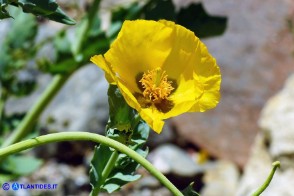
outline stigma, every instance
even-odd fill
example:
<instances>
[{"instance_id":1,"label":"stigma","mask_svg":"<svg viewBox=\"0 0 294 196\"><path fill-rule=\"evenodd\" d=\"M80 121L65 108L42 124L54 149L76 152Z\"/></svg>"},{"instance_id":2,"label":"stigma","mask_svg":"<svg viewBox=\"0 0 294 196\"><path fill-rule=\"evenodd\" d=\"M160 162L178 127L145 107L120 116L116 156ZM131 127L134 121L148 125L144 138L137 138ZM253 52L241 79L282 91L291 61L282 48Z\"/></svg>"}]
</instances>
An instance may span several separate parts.
<instances>
[{"instance_id":1,"label":"stigma","mask_svg":"<svg viewBox=\"0 0 294 196\"><path fill-rule=\"evenodd\" d=\"M164 72L161 68L157 68L148 72L143 74L142 78L139 82L141 83L144 90L143 92L143 96L147 99L155 103L159 103L163 100L167 99L168 97L174 89L171 84L172 84L172 81L168 81L168 76L165 71Z\"/></svg>"}]
</instances>

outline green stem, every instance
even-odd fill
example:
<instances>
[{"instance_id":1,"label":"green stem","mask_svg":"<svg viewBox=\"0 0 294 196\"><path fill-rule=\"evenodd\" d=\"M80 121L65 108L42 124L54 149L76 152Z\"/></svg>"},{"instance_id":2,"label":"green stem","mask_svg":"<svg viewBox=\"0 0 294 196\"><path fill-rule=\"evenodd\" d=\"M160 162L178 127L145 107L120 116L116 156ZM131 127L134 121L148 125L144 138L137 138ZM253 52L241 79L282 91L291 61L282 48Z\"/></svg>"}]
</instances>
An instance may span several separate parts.
<instances>
[{"instance_id":1,"label":"green stem","mask_svg":"<svg viewBox=\"0 0 294 196\"><path fill-rule=\"evenodd\" d=\"M0 101L0 124L2 121L2 116L4 112L4 102L5 102L2 98L1 96Z\"/></svg>"},{"instance_id":2,"label":"green stem","mask_svg":"<svg viewBox=\"0 0 294 196\"><path fill-rule=\"evenodd\" d=\"M50 84L44 92L39 99L26 115L19 125L16 130L14 130L12 134L6 139L2 145L2 147L5 147L10 145L19 141L27 135L36 121L39 117L42 112L53 98L66 81L68 79L69 75L61 75L59 74L55 76Z\"/></svg>"},{"instance_id":3,"label":"green stem","mask_svg":"<svg viewBox=\"0 0 294 196\"><path fill-rule=\"evenodd\" d=\"M99 5L101 0L94 0L86 17L87 17L86 20L82 21L81 26L82 24L82 26L79 31L77 35L77 39L76 43L73 47L73 52L75 56L79 56L78 55L80 52L85 39L88 38L88 34L93 24L95 16L96 16Z\"/></svg>"},{"instance_id":4,"label":"green stem","mask_svg":"<svg viewBox=\"0 0 294 196\"><path fill-rule=\"evenodd\" d=\"M253 196L259 196L269 185L272 179L277 168L280 167L280 162L278 161L275 162L271 165L273 166L271 172L266 180L262 186L256 191L251 195Z\"/></svg>"},{"instance_id":5,"label":"green stem","mask_svg":"<svg viewBox=\"0 0 294 196\"><path fill-rule=\"evenodd\" d=\"M96 142L108 146L117 150L118 151L127 155L140 164L155 177L167 188L174 194L172 195L181 196L183 195L168 179L149 162L144 158L133 150L129 148L123 144L111 139L104 136L92 133L84 132L65 132L61 133L55 133L37 137L33 139L29 139L9 146L4 148L0 149L0 156L4 157L24 150L42 145L49 143L56 142L64 141L81 140L86 140Z\"/></svg>"},{"instance_id":6,"label":"green stem","mask_svg":"<svg viewBox=\"0 0 294 196\"><path fill-rule=\"evenodd\" d=\"M105 181L109 175L113 168L119 155L118 151L116 150L115 149L113 153L112 151L112 154L110 158L107 163L107 164L102 172L101 182L103 182L100 184L104 184ZM99 192L101 187L96 187L98 188L94 188L91 193L91 196L95 196L98 195Z\"/></svg>"},{"instance_id":7,"label":"green stem","mask_svg":"<svg viewBox=\"0 0 294 196\"><path fill-rule=\"evenodd\" d=\"M5 88L0 84L0 123L2 123L2 119L4 115L5 111L4 112L5 107L5 103L7 99L7 92Z\"/></svg>"},{"instance_id":8,"label":"green stem","mask_svg":"<svg viewBox=\"0 0 294 196\"><path fill-rule=\"evenodd\" d=\"M15 131L10 136L2 145L2 147L5 147L10 145L21 140L22 138L26 136L31 129L33 125L36 121L41 113L45 108L51 100L63 85L67 79L70 74L61 75L57 74L54 78L51 84L42 95L39 100L33 107L25 117ZM100 0L94 0L93 5L92 3L91 8L87 16L87 19L84 27L79 35L77 42L77 45L74 50L75 54L79 53L82 47L85 38L86 38L93 23L95 15L97 12L100 2Z\"/></svg>"}]
</instances>

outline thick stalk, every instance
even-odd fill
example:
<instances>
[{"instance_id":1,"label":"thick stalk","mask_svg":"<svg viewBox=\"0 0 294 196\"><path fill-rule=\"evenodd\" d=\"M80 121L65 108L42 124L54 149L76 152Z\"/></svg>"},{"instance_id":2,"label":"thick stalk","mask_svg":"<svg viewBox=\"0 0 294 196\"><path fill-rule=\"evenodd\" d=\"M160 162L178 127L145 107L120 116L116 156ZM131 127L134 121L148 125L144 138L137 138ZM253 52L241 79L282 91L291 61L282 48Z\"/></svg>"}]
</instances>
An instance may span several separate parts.
<instances>
[{"instance_id":1,"label":"thick stalk","mask_svg":"<svg viewBox=\"0 0 294 196\"><path fill-rule=\"evenodd\" d=\"M280 162L278 161L275 162L271 165L273 166L271 172L268 177L264 183L257 191L252 194L252 196L259 196L269 185L272 179L277 168L280 167Z\"/></svg>"},{"instance_id":2,"label":"thick stalk","mask_svg":"<svg viewBox=\"0 0 294 196\"><path fill-rule=\"evenodd\" d=\"M168 179L149 162L147 160L137 153L123 144L111 139L104 136L92 133L84 132L65 132L61 133L55 133L37 137L33 139L29 139L9 146L4 148L0 149L0 154L1 158L0 161L6 156L28 149L49 143L56 142L64 141L81 140L86 140L96 142L108 146L117 150L118 151L127 155L140 164L155 177L167 188L174 194L172 195L181 196L183 195Z\"/></svg>"},{"instance_id":3,"label":"thick stalk","mask_svg":"<svg viewBox=\"0 0 294 196\"><path fill-rule=\"evenodd\" d=\"M99 7L100 1L102 0L94 0L86 17L86 20L82 21L81 26L82 24L82 26L79 33L77 35L77 41L75 45L73 47L73 53L77 56L80 52L85 39L88 37L88 34L92 26Z\"/></svg>"},{"instance_id":4,"label":"thick stalk","mask_svg":"<svg viewBox=\"0 0 294 196\"><path fill-rule=\"evenodd\" d=\"M1 84L0 82L0 124L2 121L2 119L4 115L5 111L4 112L5 108L5 103L7 99L7 94L6 90Z\"/></svg>"},{"instance_id":5,"label":"thick stalk","mask_svg":"<svg viewBox=\"0 0 294 196\"><path fill-rule=\"evenodd\" d=\"M104 184L105 181L109 175L115 165L117 159L119 155L117 150L114 150L114 152L112 152L112 154L105 167L102 172L101 182L103 182L100 184ZM97 187L93 189L90 195L93 196L99 195L98 194L99 192L101 187Z\"/></svg>"},{"instance_id":6,"label":"thick stalk","mask_svg":"<svg viewBox=\"0 0 294 196\"><path fill-rule=\"evenodd\" d=\"M28 134L29 131L47 105L63 85L67 79L69 75L65 74L66 75L61 75L57 74L54 78L51 84L41 96L39 100L37 102L25 117L17 128L2 145L2 147L5 147L19 141ZM83 43L85 38L89 31L93 23L94 18L99 6L100 2L100 0L94 0L92 5L90 11L87 16L86 24L83 29L82 32L78 38L77 43L77 47L75 47L75 51L74 51L76 54L80 52Z\"/></svg>"},{"instance_id":7,"label":"thick stalk","mask_svg":"<svg viewBox=\"0 0 294 196\"><path fill-rule=\"evenodd\" d=\"M0 100L0 124L2 121L2 116L4 112L4 101L1 97Z\"/></svg>"},{"instance_id":8,"label":"thick stalk","mask_svg":"<svg viewBox=\"0 0 294 196\"><path fill-rule=\"evenodd\" d=\"M2 145L2 147L5 147L10 145L19 141L23 138L28 134L32 127L39 117L42 112L50 102L59 90L63 85L69 76L70 75L63 75L57 74L59 75L54 76L53 80L44 92L39 98L37 101L29 111L13 133L6 139Z\"/></svg>"}]
</instances>

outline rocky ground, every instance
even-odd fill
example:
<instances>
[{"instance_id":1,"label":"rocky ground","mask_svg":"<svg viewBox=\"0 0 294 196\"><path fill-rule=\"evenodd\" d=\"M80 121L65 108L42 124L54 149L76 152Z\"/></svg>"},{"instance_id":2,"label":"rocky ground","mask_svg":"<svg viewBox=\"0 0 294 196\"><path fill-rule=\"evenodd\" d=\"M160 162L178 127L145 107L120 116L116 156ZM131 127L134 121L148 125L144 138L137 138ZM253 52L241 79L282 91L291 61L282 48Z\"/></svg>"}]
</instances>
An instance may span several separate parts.
<instances>
[{"instance_id":1,"label":"rocky ground","mask_svg":"<svg viewBox=\"0 0 294 196\"><path fill-rule=\"evenodd\" d=\"M178 187L182 187L195 180L195 187L205 196L232 195L248 195L262 183L269 172L272 161L281 160L282 166L265 195L294 195L291 191L291 183L294 173L293 167L294 141L294 110L293 99L294 95L293 56L293 30L289 26L294 20L294 2L290 0L275 1L249 0L245 1L239 0L204 0L204 5L210 14L228 16L228 26L224 35L203 40L212 54L217 60L222 72L222 100L217 108L205 113L185 114L169 120L162 134L151 134L148 144L152 149L148 159L174 182ZM108 110L107 101L107 83L103 77L103 72L90 63L73 75L42 116L41 121L49 130L60 131L86 131L102 133L107 119ZM87 195L90 189L87 172L93 144L67 142L39 148L33 153L47 160L40 170L28 177L20 178L21 182L35 181L50 182L54 181L59 184L58 190L47 195ZM168 191L160 186L157 181L141 168L139 172L145 177L127 186L115 195L170 195ZM10 99L6 108L8 113L26 111L32 104L48 83L50 76L43 75L38 78L39 86L35 93L24 99ZM39 36L47 36L59 30L61 26L53 22L48 22L42 28ZM207 152L210 158L204 163L197 162L199 150ZM7 23L0 22L0 32L7 28ZM46 122L49 117L56 120L48 126ZM186 4L184 0L177 0L178 6ZM18 195L30 195L30 192L23 192Z\"/></svg>"}]
</instances>

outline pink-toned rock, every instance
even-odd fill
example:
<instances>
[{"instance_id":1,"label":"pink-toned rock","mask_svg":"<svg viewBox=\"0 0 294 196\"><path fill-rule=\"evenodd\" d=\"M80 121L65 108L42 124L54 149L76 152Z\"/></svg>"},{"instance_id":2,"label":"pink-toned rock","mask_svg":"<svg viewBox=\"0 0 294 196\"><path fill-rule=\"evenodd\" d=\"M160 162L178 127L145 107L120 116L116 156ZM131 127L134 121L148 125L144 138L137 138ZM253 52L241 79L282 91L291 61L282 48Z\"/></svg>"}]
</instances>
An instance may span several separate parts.
<instances>
[{"instance_id":1,"label":"pink-toned rock","mask_svg":"<svg viewBox=\"0 0 294 196\"><path fill-rule=\"evenodd\" d=\"M171 120L180 136L209 152L212 156L225 158L233 161L243 168L247 160L251 146L258 129L257 122L261 110L267 99L277 92L281 88L289 73L294 72L293 57L294 46L293 35L287 23L287 19L294 15L294 2L286 0L277 1L273 0L264 1L260 0L250 0L246 1L238 0L226 0L219 2L212 0L206 0L204 5L210 14L228 16L228 28L223 36L203 40L212 54L217 60L222 72L222 97L220 103L216 109L203 113L184 114Z\"/></svg>"}]
</instances>

